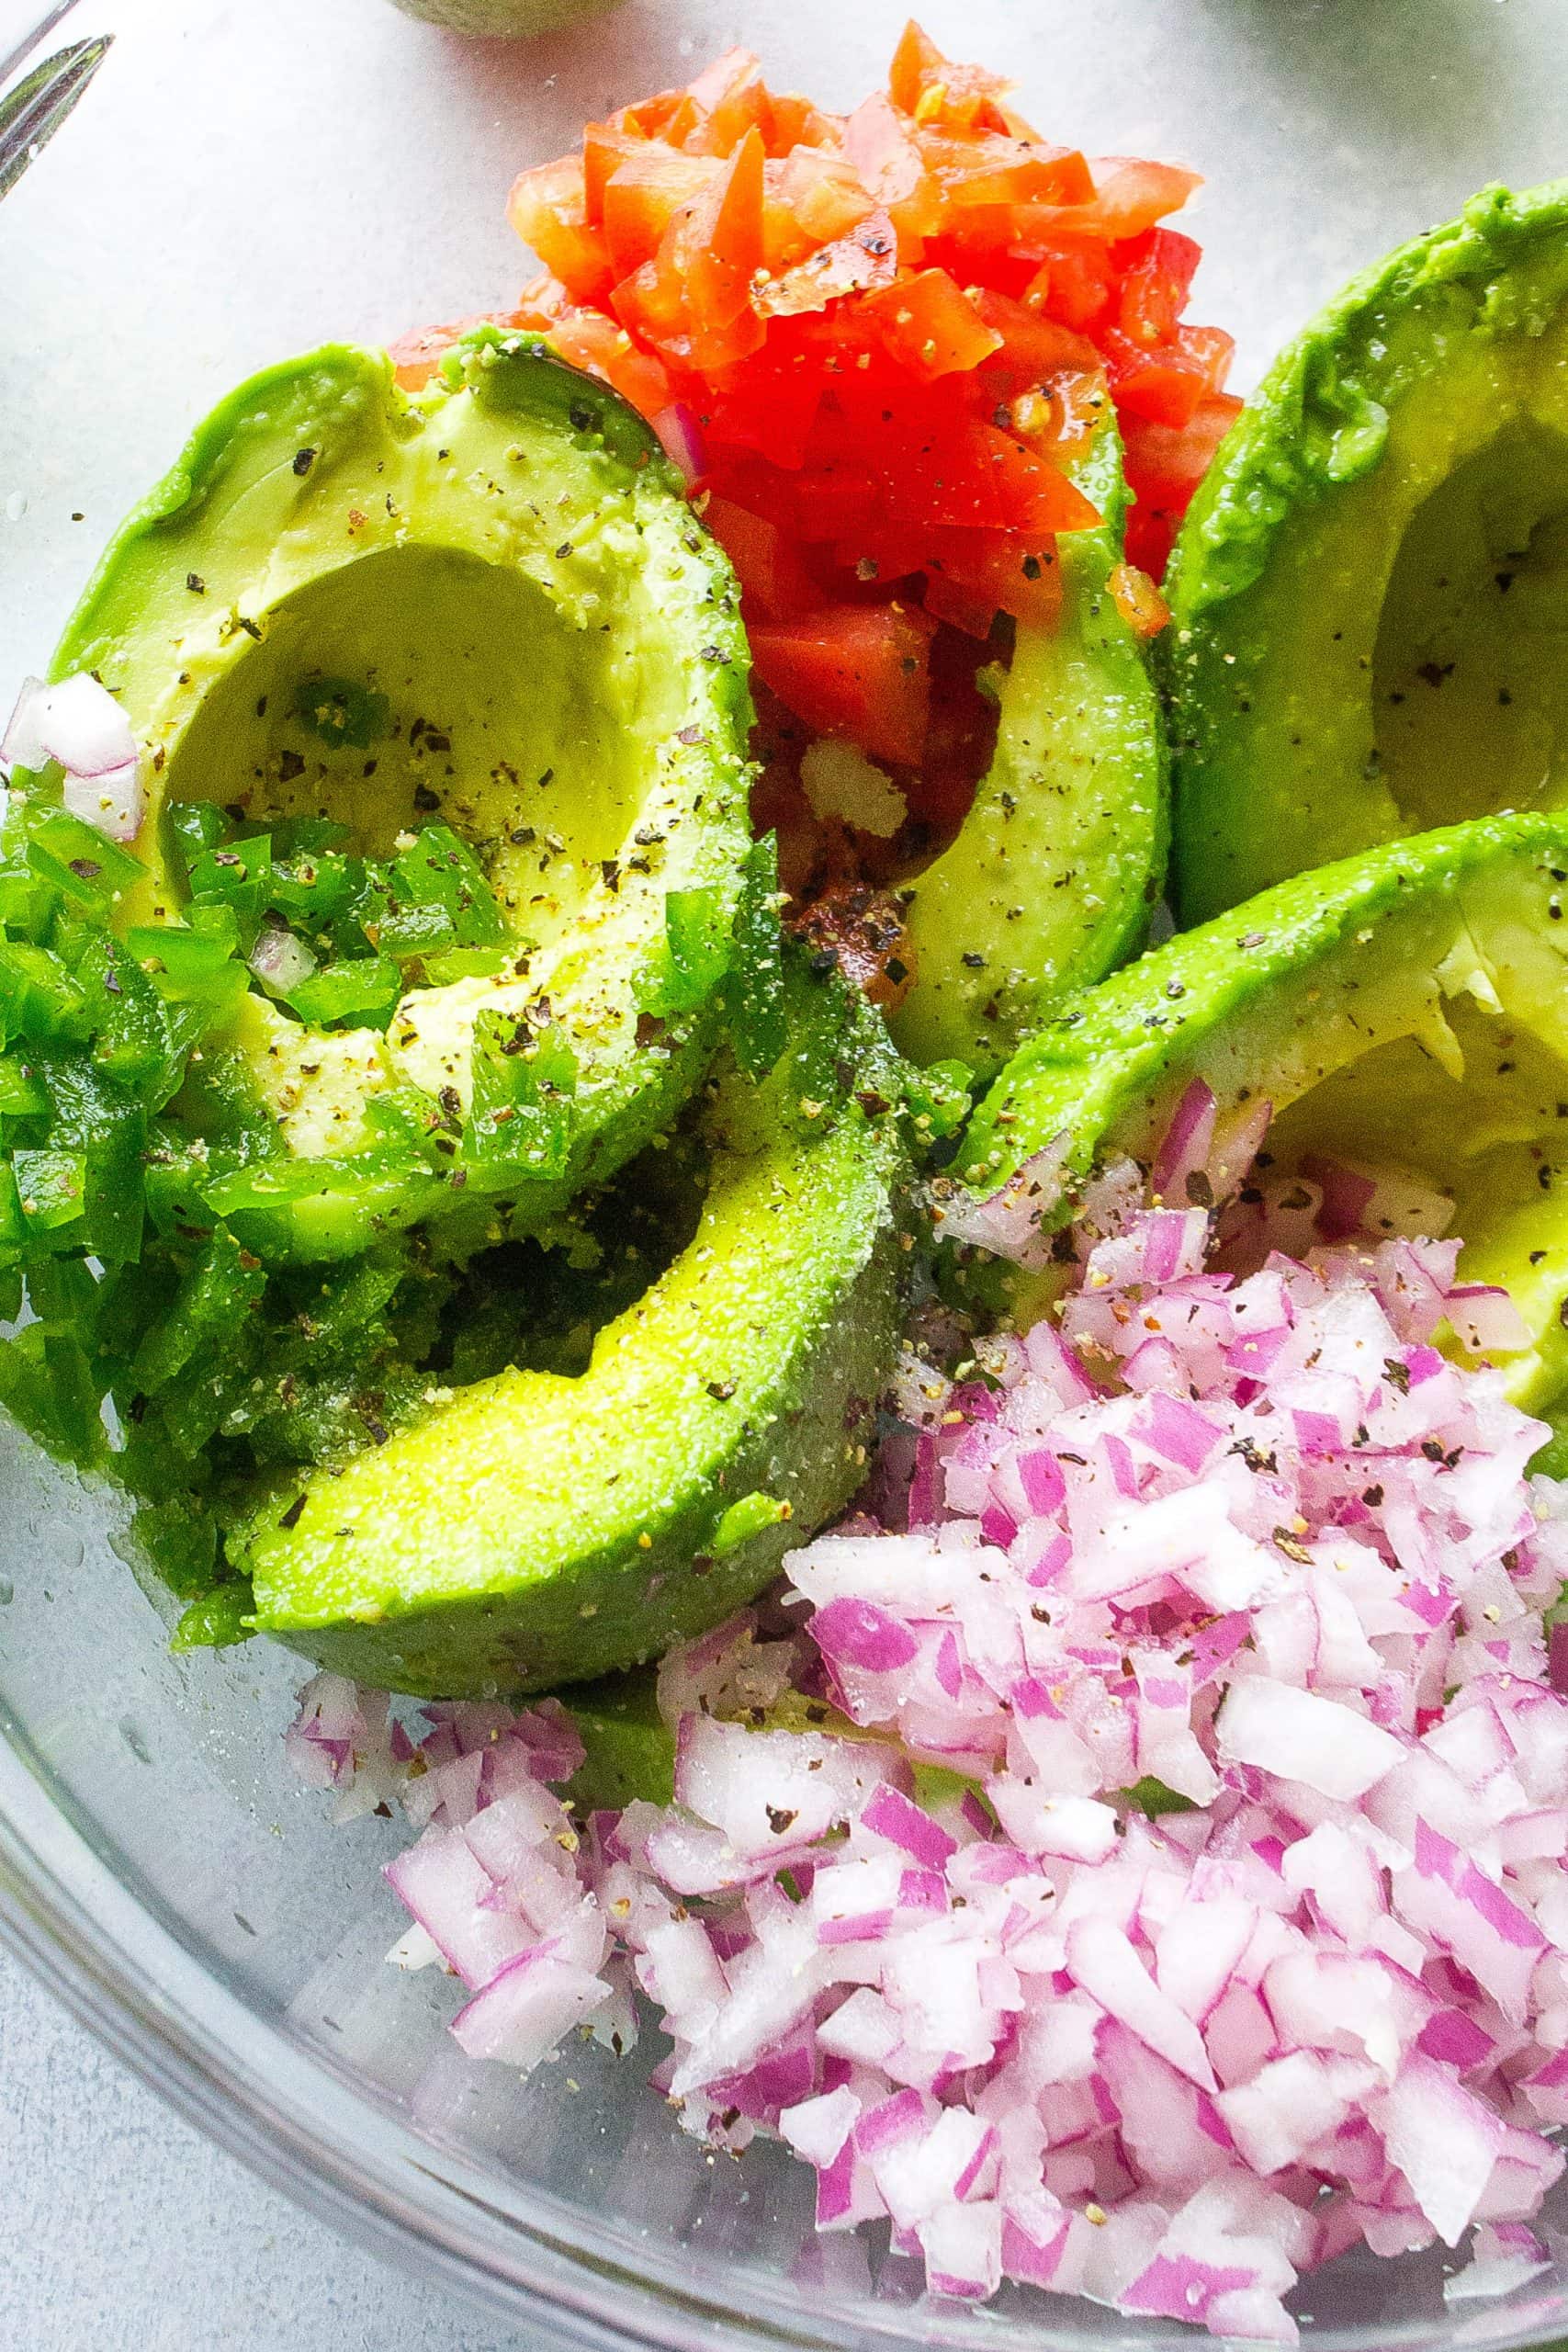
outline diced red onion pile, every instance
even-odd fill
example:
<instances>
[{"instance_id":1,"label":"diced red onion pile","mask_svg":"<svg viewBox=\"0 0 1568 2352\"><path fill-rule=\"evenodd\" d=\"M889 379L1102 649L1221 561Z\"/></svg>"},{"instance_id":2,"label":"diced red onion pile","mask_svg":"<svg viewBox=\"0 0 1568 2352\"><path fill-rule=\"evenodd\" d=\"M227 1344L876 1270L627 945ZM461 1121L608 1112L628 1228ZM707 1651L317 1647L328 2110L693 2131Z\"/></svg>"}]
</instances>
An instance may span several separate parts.
<instances>
[{"instance_id":1,"label":"diced red onion pile","mask_svg":"<svg viewBox=\"0 0 1568 2352\"><path fill-rule=\"evenodd\" d=\"M657 2007L675 2051L655 2075L693 2132L731 2148L773 2132L815 2167L822 2229L886 2217L938 2295L986 2298L1008 2277L1239 2337L1293 2342L1283 2298L1299 2276L1360 2241L1383 2256L1476 2235L1454 2294L1503 2292L1545 2263L1529 2223L1565 2161L1541 2132L1568 2120L1568 1718L1541 1618L1568 1577L1568 1503L1526 1467L1546 1432L1506 1402L1495 1371L1456 1367L1431 1344L1447 1315L1480 1312L1452 1283L1458 1244L1393 1241L1269 1261L1245 1280L1208 1269L1203 1211L1135 1211L1092 1246L1059 1318L985 1344L982 1372L957 1386L909 1359L901 1395L907 1527L859 1519L789 1559L800 1632L773 1634L755 1613L665 1662L660 1702L678 1727L677 1804L595 1816L581 1838L556 1795L581 1751L558 1707L441 1706L416 1750L375 1694L319 1676L290 1739L308 1773L355 1811L397 1795L424 1832L388 1873L418 1925L396 1957L445 1960L472 1994L452 2029L467 2051L528 2067L576 2024L629 2041L633 1979ZM752 1728L788 1692L791 1722L825 1728Z\"/></svg>"}]
</instances>

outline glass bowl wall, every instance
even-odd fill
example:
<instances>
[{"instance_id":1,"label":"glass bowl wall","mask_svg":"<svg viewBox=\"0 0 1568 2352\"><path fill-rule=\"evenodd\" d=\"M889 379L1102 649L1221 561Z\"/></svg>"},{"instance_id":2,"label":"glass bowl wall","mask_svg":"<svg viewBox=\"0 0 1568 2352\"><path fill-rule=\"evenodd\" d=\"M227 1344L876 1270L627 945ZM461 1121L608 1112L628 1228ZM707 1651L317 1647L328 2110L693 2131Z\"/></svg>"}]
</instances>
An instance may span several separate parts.
<instances>
[{"instance_id":1,"label":"glass bowl wall","mask_svg":"<svg viewBox=\"0 0 1568 2352\"><path fill-rule=\"evenodd\" d=\"M171 1658L167 1617L113 1555L113 1500L81 1488L9 1428L0 1430L0 1901L12 1940L123 2053L203 2124L316 2208L560 2342L691 2346L1148 2346L1192 2340L1071 2302L1013 2295L984 2313L921 2301L917 2272L874 2240L812 2239L808 2177L763 2146L740 2164L704 2154L629 2064L577 2045L529 2082L467 2063L442 2031L449 1988L379 1966L401 1917L378 1871L397 1833L373 1821L337 1832L284 1768L279 1738L304 1668L276 1649ZM91 0L51 38L114 30L117 45L83 105L0 209L0 689L39 667L106 535L224 388L262 363L327 339L385 340L409 325L504 303L527 271L502 214L512 174L571 144L584 117L678 79L737 39L762 52L771 77L849 103L878 81L902 21L902 1L637 0L533 45L467 44L370 0ZM1105 151L1178 157L1208 175L1193 220L1208 249L1194 311L1238 331L1240 384L1345 274L1497 177L1524 185L1568 167L1562 0L926 0L925 22L946 50L1008 67L1047 134ZM1305 2333L1326 2348L1521 2342L1568 2332L1568 2234L1558 2270L1503 2304L1443 2307L1440 2262L1341 2264L1303 2291Z\"/></svg>"}]
</instances>

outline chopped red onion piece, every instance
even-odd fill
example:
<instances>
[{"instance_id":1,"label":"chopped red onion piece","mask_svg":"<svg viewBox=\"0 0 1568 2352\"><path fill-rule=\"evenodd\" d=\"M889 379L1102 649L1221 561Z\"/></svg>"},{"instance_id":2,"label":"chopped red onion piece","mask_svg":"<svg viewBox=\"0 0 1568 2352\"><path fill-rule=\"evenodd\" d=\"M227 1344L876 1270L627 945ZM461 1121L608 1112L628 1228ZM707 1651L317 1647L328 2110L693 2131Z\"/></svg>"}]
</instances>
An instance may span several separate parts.
<instances>
[{"instance_id":1,"label":"chopped red onion piece","mask_svg":"<svg viewBox=\"0 0 1568 2352\"><path fill-rule=\"evenodd\" d=\"M115 697L91 674L81 672L51 686L33 677L25 682L0 746L0 773L8 780L17 767L34 771L55 760L64 771L63 797L67 808L109 838L124 842L133 839L140 827L143 808L137 745L130 723Z\"/></svg>"},{"instance_id":2,"label":"chopped red onion piece","mask_svg":"<svg viewBox=\"0 0 1568 2352\"><path fill-rule=\"evenodd\" d=\"M707 471L708 458L701 426L694 411L683 401L673 402L656 413L651 420L652 428L671 462L682 474L689 489L699 481Z\"/></svg>"},{"instance_id":3,"label":"chopped red onion piece","mask_svg":"<svg viewBox=\"0 0 1568 2352\"><path fill-rule=\"evenodd\" d=\"M270 995L283 997L317 969L317 959L312 951L294 932L285 928L269 925L261 930L249 960L250 968Z\"/></svg>"}]
</instances>

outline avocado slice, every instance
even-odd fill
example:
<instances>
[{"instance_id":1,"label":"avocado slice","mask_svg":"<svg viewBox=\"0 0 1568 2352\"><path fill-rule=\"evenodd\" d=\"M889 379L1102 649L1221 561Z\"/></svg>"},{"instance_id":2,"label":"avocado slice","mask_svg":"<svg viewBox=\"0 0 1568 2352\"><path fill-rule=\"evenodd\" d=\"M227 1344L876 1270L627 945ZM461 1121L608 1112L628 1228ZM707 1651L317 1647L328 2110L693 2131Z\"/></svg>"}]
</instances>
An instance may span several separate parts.
<instances>
[{"instance_id":1,"label":"avocado slice","mask_svg":"<svg viewBox=\"0 0 1568 2352\"><path fill-rule=\"evenodd\" d=\"M1114 413L1108 399L1070 473L1101 515L1098 527L1057 536L1064 602L1054 628L1021 628L1001 690L997 752L955 842L904 888L914 985L889 1023L902 1051L921 1065L953 1057L988 1078L1059 998L1099 978L1141 944L1163 879L1168 831L1164 728L1144 645L1118 607L1108 583L1122 560L1127 494Z\"/></svg>"},{"instance_id":2,"label":"avocado slice","mask_svg":"<svg viewBox=\"0 0 1568 2352\"><path fill-rule=\"evenodd\" d=\"M1489 187L1455 220L1401 248L1342 291L1280 356L1231 431L1190 510L1165 587L1174 617L1164 641L1176 777L1174 896L1181 922L1199 922L1286 876L1393 837L1508 808L1559 808L1568 801L1568 180L1517 195Z\"/></svg>"},{"instance_id":3,"label":"avocado slice","mask_svg":"<svg viewBox=\"0 0 1568 2352\"><path fill-rule=\"evenodd\" d=\"M1452 1230L1465 1239L1461 1275L1506 1286L1532 1335L1531 1346L1504 1359L1510 1393L1531 1410L1550 1406L1568 1384L1568 1336L1561 1318L1568 1277L1568 821L1536 814L1481 820L1380 847L1282 884L1151 953L1091 990L1023 1046L978 1108L962 1148L961 1178L989 1193L1046 1148L1055 1172L1028 1171L1043 1232L1067 1220L1081 1182L1103 1161L1126 1154L1147 1168L1188 1085L1200 1077L1217 1097L1216 1141L1242 1133L1266 1101L1274 1110L1265 1148L1281 1173L1314 1152L1409 1176L1453 1199Z\"/></svg>"},{"instance_id":4,"label":"avocado slice","mask_svg":"<svg viewBox=\"0 0 1568 2352\"><path fill-rule=\"evenodd\" d=\"M597 1810L618 1811L636 1800L668 1805L674 1799L674 1739L659 1709L657 1671L644 1668L568 1689L564 1702L584 1747L584 1761L564 1791L569 1801L581 1815Z\"/></svg>"},{"instance_id":5,"label":"avocado slice","mask_svg":"<svg viewBox=\"0 0 1568 2352\"><path fill-rule=\"evenodd\" d=\"M715 1049L748 852L748 658L728 562L698 526L656 440L629 407L536 342L487 329L468 339L430 388L405 400L384 354L334 346L269 369L235 390L197 430L175 469L113 539L58 650L52 674L94 669L119 697L146 754L149 807L137 846L148 871L117 909L123 931L182 920L192 812L212 803L261 837L328 820L351 854L408 859L433 821L482 868L499 950L437 978L418 959L333 967L391 988L374 1023L321 1030L253 995L243 1001L229 1042L293 1160L353 1159L385 1140L359 1114L375 1098L401 1091L468 1114L483 1047L547 1025L574 1084L570 1148L532 1193L523 1170L511 1229L550 1216L585 1183L600 1181L661 1129L696 1085ZM463 1206L444 1180L412 1182L406 1172L370 1191L375 1231ZM344 1254L373 1238L366 1217L296 1216L298 1254ZM291 1203L311 1186L273 1169L256 1195ZM406 938L429 909L392 904ZM439 888L418 871L413 898Z\"/></svg>"},{"instance_id":6,"label":"avocado slice","mask_svg":"<svg viewBox=\"0 0 1568 2352\"><path fill-rule=\"evenodd\" d=\"M231 1541L231 1555L254 1577L256 1625L324 1665L414 1694L457 1696L547 1688L632 1664L722 1620L762 1588L784 1551L842 1505L860 1482L874 1433L874 1403L896 1353L908 1252L895 1203L905 1171L894 1066L876 1016L836 980L814 978L796 966L788 982L789 1046L761 1085L733 1070L715 1080L703 1119L712 1166L696 1237L657 1283L600 1334L581 1379L513 1369L434 1401L424 1417L342 1468L284 1487Z\"/></svg>"}]
</instances>

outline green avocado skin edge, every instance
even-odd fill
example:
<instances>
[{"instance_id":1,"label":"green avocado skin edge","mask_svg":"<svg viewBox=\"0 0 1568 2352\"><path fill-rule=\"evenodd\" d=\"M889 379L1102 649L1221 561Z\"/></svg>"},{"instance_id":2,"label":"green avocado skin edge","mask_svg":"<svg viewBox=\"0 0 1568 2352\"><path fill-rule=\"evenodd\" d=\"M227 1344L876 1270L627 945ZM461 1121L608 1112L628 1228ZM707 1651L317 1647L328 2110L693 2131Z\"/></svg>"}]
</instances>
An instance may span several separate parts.
<instances>
[{"instance_id":1,"label":"green avocado skin edge","mask_svg":"<svg viewBox=\"0 0 1568 2352\"><path fill-rule=\"evenodd\" d=\"M1455 220L1404 246L1347 286L1280 356L1232 429L1193 500L1164 586L1173 620L1156 648L1169 706L1174 778L1173 899L1182 923L1198 922L1281 878L1387 839L1507 806L1555 805L1568 796L1568 768L1537 756L1554 703L1510 676L1506 643L1527 623L1528 578L1514 585L1512 563L1539 523L1568 506L1568 180L1520 193L1483 189ZM1514 589L1508 605L1462 603L1437 557L1453 548L1492 600ZM1477 632L1491 629L1505 649L1476 662ZM1561 569L1538 592L1561 605ZM1495 749L1517 738L1500 770Z\"/></svg>"}]
</instances>

